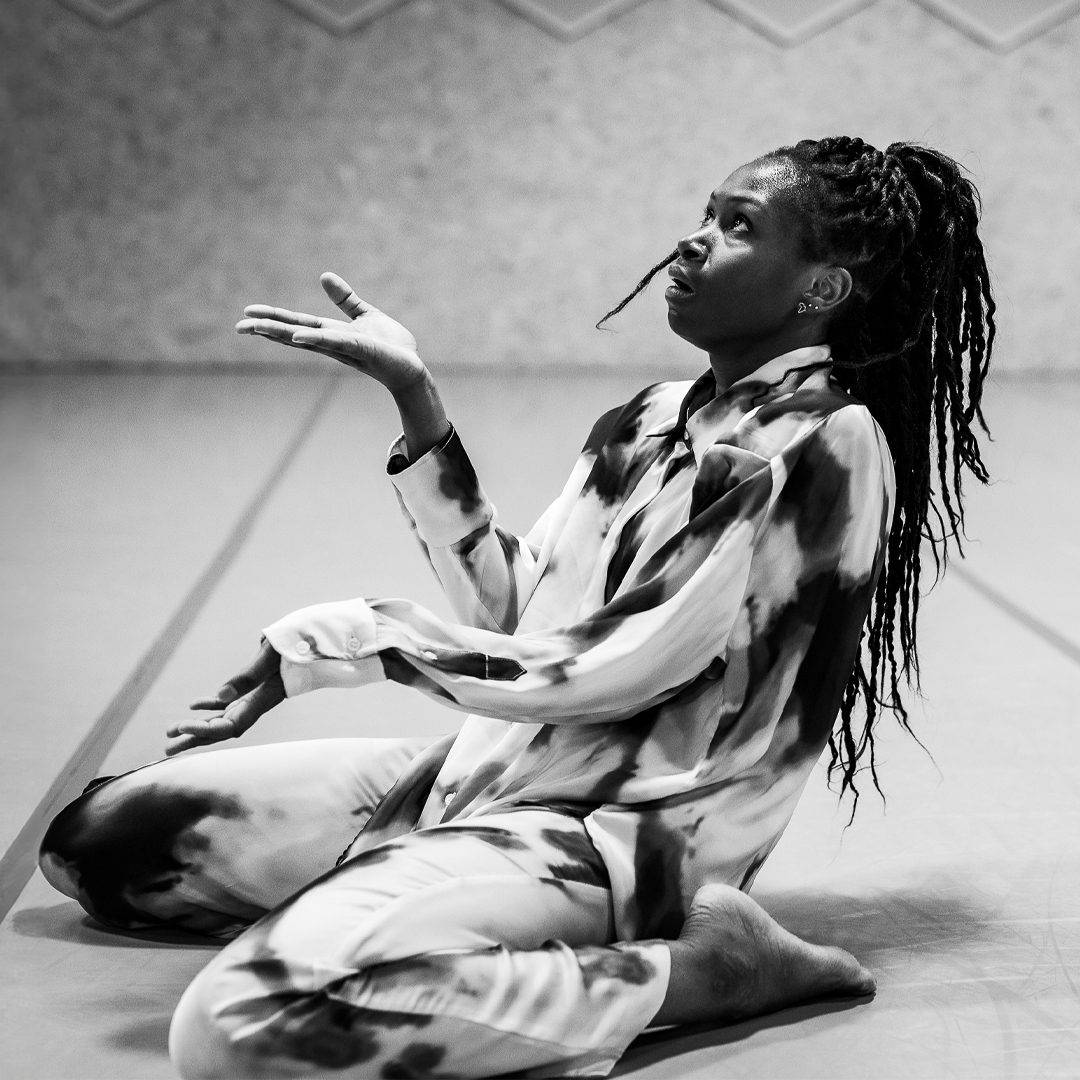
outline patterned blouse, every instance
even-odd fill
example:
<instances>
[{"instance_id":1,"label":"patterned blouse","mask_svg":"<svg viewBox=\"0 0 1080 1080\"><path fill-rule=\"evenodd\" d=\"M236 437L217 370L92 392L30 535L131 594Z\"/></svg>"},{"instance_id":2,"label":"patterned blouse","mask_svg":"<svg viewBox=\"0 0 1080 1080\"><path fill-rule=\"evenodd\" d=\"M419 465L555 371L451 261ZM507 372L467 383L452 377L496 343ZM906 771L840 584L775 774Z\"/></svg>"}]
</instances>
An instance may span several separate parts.
<instances>
[{"instance_id":1,"label":"patterned blouse","mask_svg":"<svg viewBox=\"0 0 1080 1080\"><path fill-rule=\"evenodd\" d=\"M820 345L780 355L718 395L711 370L696 381L657 383L598 419L561 494L524 538L503 530L456 433L411 465L399 439L387 464L402 506L461 623L450 623L406 599L352 600L303 608L263 631L279 654L287 695L393 679L471 713L458 734L439 741L407 770L368 825L374 841L411 829L533 804L581 816L610 874L618 935L622 940L676 936L695 889L710 880L747 888L785 827L834 724L888 540L894 494L893 466L884 437L868 410L831 380L828 348Z\"/></svg>"}]
</instances>

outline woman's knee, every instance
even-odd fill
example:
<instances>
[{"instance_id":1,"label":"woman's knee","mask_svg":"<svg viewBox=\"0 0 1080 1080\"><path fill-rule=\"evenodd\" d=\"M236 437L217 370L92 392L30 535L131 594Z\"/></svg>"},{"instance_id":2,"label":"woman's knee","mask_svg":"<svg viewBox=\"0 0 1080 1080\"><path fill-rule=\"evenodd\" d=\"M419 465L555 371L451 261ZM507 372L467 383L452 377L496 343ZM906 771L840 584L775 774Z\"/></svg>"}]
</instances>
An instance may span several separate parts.
<instances>
[{"instance_id":1,"label":"woman's knee","mask_svg":"<svg viewBox=\"0 0 1080 1080\"><path fill-rule=\"evenodd\" d=\"M198 850L207 844L192 828L209 815L229 817L243 813L233 800L207 791L191 791L158 782L151 767L114 778L88 790L61 811L49 826L40 848L39 863L45 877L58 890L78 901L91 916L104 923L130 929L173 924L196 932L215 933L236 922L235 914L226 917L183 899L180 888Z\"/></svg>"},{"instance_id":2,"label":"woman's knee","mask_svg":"<svg viewBox=\"0 0 1080 1080\"><path fill-rule=\"evenodd\" d=\"M257 987L237 988L235 977L226 981L231 992L225 992L223 984L210 970L200 975L184 993L174 1013L169 1034L169 1055L180 1080L252 1080L263 1076L288 1077L291 1065L299 1076L311 1071L310 1055L290 1055L282 1044L282 1028L289 1026L281 1014L303 1009L305 995L294 993L291 1001L284 1002L258 996Z\"/></svg>"},{"instance_id":3,"label":"woman's knee","mask_svg":"<svg viewBox=\"0 0 1080 1080\"><path fill-rule=\"evenodd\" d=\"M400 998L404 988L430 1006L423 979L438 972L445 985L452 985L449 963L434 957L428 966L423 958L339 974L338 979L321 979L310 961L293 965L274 955L257 927L221 952L186 990L174 1014L169 1037L170 1056L181 1080L247 1080L347 1073L354 1080L392 1075L429 1075L408 1066L423 1050L435 1065L446 1052L431 1043L432 1032L440 1027L440 1018L427 1009L404 1012L392 1007L371 1007L354 1000L372 997L373 983L386 983L391 997Z\"/></svg>"},{"instance_id":4,"label":"woman's knee","mask_svg":"<svg viewBox=\"0 0 1080 1080\"><path fill-rule=\"evenodd\" d=\"M114 806L103 805L99 796L106 783L95 781L88 786L81 795L62 809L51 821L39 848L39 866L46 879L56 889L87 907L87 895L81 883L84 876L91 881L96 877L95 871L104 847L106 854L113 846L107 839Z\"/></svg>"},{"instance_id":5,"label":"woman's knee","mask_svg":"<svg viewBox=\"0 0 1080 1080\"><path fill-rule=\"evenodd\" d=\"M210 1012L193 992L195 983L183 996L173 1016L169 1034L169 1054L178 1075L184 1080L215 1080L220 1077L240 1077L231 1059L229 1040L223 1031L212 1020Z\"/></svg>"}]
</instances>

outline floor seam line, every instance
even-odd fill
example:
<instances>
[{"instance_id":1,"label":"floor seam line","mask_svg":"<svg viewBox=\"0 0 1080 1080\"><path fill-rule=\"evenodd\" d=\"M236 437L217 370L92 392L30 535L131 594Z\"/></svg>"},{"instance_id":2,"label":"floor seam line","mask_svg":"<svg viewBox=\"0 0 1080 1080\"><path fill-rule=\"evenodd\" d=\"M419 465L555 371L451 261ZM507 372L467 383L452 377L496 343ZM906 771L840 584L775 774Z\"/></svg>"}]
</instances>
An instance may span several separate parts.
<instances>
[{"instance_id":1,"label":"floor seam line","mask_svg":"<svg viewBox=\"0 0 1080 1080\"><path fill-rule=\"evenodd\" d=\"M57 810L79 794L98 769L249 538L256 521L318 423L344 379L333 375L301 423L213 556L156 638L91 726L0 859L0 922L5 918L30 879L37 864L37 849L48 823Z\"/></svg>"},{"instance_id":2,"label":"floor seam line","mask_svg":"<svg viewBox=\"0 0 1080 1080\"><path fill-rule=\"evenodd\" d=\"M1039 618L1017 604L969 569L951 561L948 569L970 588L1052 648L1080 667L1080 646Z\"/></svg>"}]
</instances>

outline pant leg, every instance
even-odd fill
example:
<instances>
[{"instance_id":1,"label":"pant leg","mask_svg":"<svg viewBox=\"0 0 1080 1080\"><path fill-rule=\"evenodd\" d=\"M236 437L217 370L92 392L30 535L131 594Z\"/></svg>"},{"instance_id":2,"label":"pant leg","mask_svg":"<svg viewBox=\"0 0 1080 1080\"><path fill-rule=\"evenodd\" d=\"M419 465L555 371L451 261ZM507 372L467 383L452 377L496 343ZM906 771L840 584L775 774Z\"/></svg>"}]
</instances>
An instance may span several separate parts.
<instances>
[{"instance_id":1,"label":"pant leg","mask_svg":"<svg viewBox=\"0 0 1080 1080\"><path fill-rule=\"evenodd\" d=\"M532 809L491 815L417 831L365 852L315 882L226 947L186 990L174 1017L169 1047L183 1080L307 1077L491 1076L531 1069L534 1075L604 1075L655 1014L666 992L670 958L665 943L612 943L614 925L607 873L580 820L550 811Z\"/></svg>"},{"instance_id":2,"label":"pant leg","mask_svg":"<svg viewBox=\"0 0 1080 1080\"><path fill-rule=\"evenodd\" d=\"M39 860L46 878L100 921L127 928L169 926L226 937L234 935L333 866L402 771L427 746L427 739L329 739L217 750L160 761L115 778L84 793L57 816L46 833Z\"/></svg>"}]
</instances>

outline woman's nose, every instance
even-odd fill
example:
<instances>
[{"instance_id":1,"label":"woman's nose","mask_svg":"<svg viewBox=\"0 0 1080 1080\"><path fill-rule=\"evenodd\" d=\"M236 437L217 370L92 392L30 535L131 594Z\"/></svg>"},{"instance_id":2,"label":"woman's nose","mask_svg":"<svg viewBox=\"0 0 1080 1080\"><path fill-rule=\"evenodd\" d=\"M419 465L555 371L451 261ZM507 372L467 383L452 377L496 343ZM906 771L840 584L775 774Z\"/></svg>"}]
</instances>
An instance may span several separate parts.
<instances>
[{"instance_id":1,"label":"woman's nose","mask_svg":"<svg viewBox=\"0 0 1080 1080\"><path fill-rule=\"evenodd\" d=\"M680 240L677 245L678 254L686 261L703 261L706 254L706 248L698 232Z\"/></svg>"}]
</instances>

